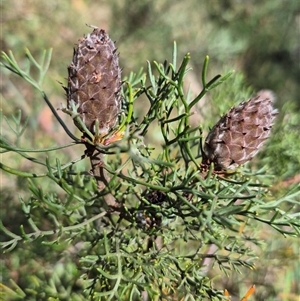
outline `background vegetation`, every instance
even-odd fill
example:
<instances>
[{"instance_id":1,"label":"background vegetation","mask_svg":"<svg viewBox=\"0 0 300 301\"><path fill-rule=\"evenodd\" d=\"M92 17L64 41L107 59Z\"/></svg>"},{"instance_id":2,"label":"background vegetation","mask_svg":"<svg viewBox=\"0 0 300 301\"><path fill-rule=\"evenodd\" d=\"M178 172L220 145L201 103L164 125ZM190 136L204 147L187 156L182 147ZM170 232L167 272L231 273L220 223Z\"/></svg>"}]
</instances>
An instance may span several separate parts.
<instances>
[{"instance_id":1,"label":"background vegetation","mask_svg":"<svg viewBox=\"0 0 300 301\"><path fill-rule=\"evenodd\" d=\"M43 84L44 89L56 109L66 102L64 92L59 82L66 83L67 67L72 57L72 47L81 36L91 30L84 25L91 24L104 28L117 43L124 78L132 71L138 72L141 67L147 68L146 60L162 62L166 59L171 60L173 40L177 40L179 61L189 51L192 58L189 63L193 70L188 73L185 81L186 89L190 89L191 98L201 91L201 72L205 55L210 55L209 77L234 69L238 72L206 96L198 107L194 125L202 124L205 133L228 108L262 88L274 89L278 99L276 104L280 112L272 137L265 149L249 167L253 172L264 168L271 177L264 179L264 184L270 184L273 196L282 196L299 189L300 156L298 148L300 144L299 81L300 72L299 57L300 49L299 40L300 4L297 0L285 1L206 1L187 0L183 1L135 1L131 0L117 1L31 1L3 0L1 4L2 19L1 51L13 50L15 56L21 64L26 65L25 47L29 48L34 57L39 57L42 49L54 48L51 65ZM228 289L233 297L241 297L252 284L256 284L257 290L252 300L297 300L300 293L299 238L286 237L267 226L254 225L248 234L265 243L255 247L256 268L252 270L242 269L240 273L230 270L227 276L215 266L208 272L216 289ZM38 287L56 287L59 281L63 287L81 295L82 282L71 283L80 273L76 266L76 244L72 250L65 244L43 245L41 237L33 243L20 245L12 251L1 256L1 281L5 286L16 290L10 279L22 289L34 290ZM22 124L28 119L28 125L22 137L16 136L14 145L26 148L45 148L66 143L66 135L38 93L28 84L2 68L1 93L3 115L21 119ZM64 197L64 191L51 181L39 181L34 183L23 178L1 171L1 221L12 233L20 233L20 225L27 224L26 207L25 202L38 192L34 191L38 186L41 191L53 191L60 197ZM20 170L38 172L32 162L16 154L7 153L2 155L1 161ZM58 156L61 162L66 162L82 155L85 148L78 146L47 153L48 160L53 163ZM40 219L40 228L49 229L48 210L42 211L38 205L37 215ZM154 129L152 133L148 133L146 142L155 147L161 144L161 138ZM145 113L145 95L135 105L135 114L141 120ZM58 111L71 130L77 132L68 116ZM84 172L89 169L88 162L80 161L75 167ZM6 122L2 122L1 131L4 138L10 130ZM45 161L46 153L34 154L37 160ZM81 184L92 189L92 183ZM78 297L72 295L73 300L83 300ZM60 255L68 251L69 257ZM1 241L6 241L6 237L2 234ZM296 206L293 213L300 209Z\"/></svg>"}]
</instances>

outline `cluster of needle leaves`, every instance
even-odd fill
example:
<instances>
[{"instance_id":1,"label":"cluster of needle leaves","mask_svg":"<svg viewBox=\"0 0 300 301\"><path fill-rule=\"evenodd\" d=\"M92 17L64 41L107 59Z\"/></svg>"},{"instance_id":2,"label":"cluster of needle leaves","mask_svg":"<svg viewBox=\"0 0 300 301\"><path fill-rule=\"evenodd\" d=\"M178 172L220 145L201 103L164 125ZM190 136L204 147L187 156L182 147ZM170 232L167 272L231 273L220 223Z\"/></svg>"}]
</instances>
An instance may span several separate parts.
<instances>
[{"instance_id":1,"label":"cluster of needle leaves","mask_svg":"<svg viewBox=\"0 0 300 301\"><path fill-rule=\"evenodd\" d=\"M264 180L270 178L264 169L252 173L245 167L231 175L221 175L214 173L213 166L205 173L201 171L201 146L203 138L202 128L205 123L193 128L190 121L194 106L200 104L204 96L229 78L233 72L207 80L208 56L204 61L201 79L203 89L194 99L184 89L184 79L188 70L189 54L178 64L175 43L172 62L148 63L146 72L131 73L123 82L123 111L126 116L121 124L125 134L122 140L107 146L93 145L105 155L104 169L109 176L109 180L104 190L99 191L91 174L78 168L78 164L85 159L85 154L68 162L61 162L59 155L61 149L69 147L75 148L83 142L68 127L59 116L42 88L42 82L51 61L51 51L45 51L39 63L27 52L29 66L34 65L39 71L39 78L34 80L29 68L24 70L19 66L12 53L3 53L2 67L8 69L28 82L38 91L72 142L67 145L59 145L45 149L27 149L15 143L15 136L22 136L27 127L20 113L14 117L2 116L1 122L9 124L12 133L0 136L1 153L20 156L34 164L31 171L23 171L1 161L0 166L3 171L28 181L29 196L19 196L19 206L23 217L11 228L11 221L3 218L0 224L2 235L0 245L6 255L20 253L28 258L38 250L43 249L41 260L46 267L36 261L31 263L37 272L24 275L21 282L2 283L3 294L15 299L34 300L229 300L222 287L214 287L210 272L217 266L225 277L233 271L242 271L246 268L254 269L256 259L255 246L262 244L255 233L260 225L265 224L287 236L299 236L299 215L293 212L300 192L296 187L284 195L274 198ZM104 200L109 194L120 204L119 210L111 211L104 206ZM58 155L54 162L46 158L44 162L34 157L37 152L50 152ZM135 105L142 101L147 103L142 118L135 115ZM39 185L40 178L57 188L47 190ZM160 143L154 144L148 143L155 134ZM78 118L75 107L71 117Z\"/></svg>"}]
</instances>

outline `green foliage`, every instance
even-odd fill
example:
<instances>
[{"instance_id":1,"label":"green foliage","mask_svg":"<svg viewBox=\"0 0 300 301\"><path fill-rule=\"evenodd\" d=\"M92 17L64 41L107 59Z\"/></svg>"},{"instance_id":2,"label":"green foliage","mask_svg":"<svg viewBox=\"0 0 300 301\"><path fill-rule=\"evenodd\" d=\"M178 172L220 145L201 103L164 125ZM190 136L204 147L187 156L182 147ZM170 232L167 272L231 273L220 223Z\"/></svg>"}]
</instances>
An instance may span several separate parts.
<instances>
[{"instance_id":1,"label":"green foliage","mask_svg":"<svg viewBox=\"0 0 300 301\"><path fill-rule=\"evenodd\" d=\"M165 48L175 39L181 46L182 51L191 51L193 58L193 67L197 72L201 72L202 57L208 53L214 60L213 72L227 65L235 66L244 72L246 82L252 86L256 91L267 88L275 91L278 96L278 102L283 105L287 97L292 99L299 106L299 87L298 83L300 74L299 62L299 16L300 2L295 0L287 1L276 0L269 2L250 0L246 2L233 0L219 1L200 1L194 0L182 1L166 0L158 1L142 0L138 5L132 0L122 1L111 1L112 11L112 28L122 42L121 51L124 55L124 65L132 67L137 60L154 59L164 60L164 56L160 50ZM139 45L133 49L132 45Z\"/></svg>"},{"instance_id":2,"label":"green foliage","mask_svg":"<svg viewBox=\"0 0 300 301\"><path fill-rule=\"evenodd\" d=\"M264 168L251 170L246 165L235 174L222 176L214 173L212 167L207 174L200 170L202 131L212 124L206 120L200 125L193 127L190 121L195 106L201 104L211 92L221 89L232 72L216 76L209 80L207 76L209 58L205 57L202 74L202 91L194 98L184 90L184 80L189 68L190 55L186 54L181 63L177 64L177 51L175 43L172 62L147 64L147 73L129 74L123 87L124 111L130 117L137 102L145 100L149 103L141 118L134 115L123 124L128 123L125 136L122 141L105 147L98 145L98 149L106 156L105 169L111 177L105 189L99 192L93 178L80 165L85 156L63 163L62 151L66 148L79 148L83 142L73 134L53 107L42 88L42 81L49 65L51 52L45 52L40 64L27 52L30 64L36 66L39 71L38 79L30 75L29 69L23 70L11 54L3 54L3 66L20 76L37 89L69 137L73 140L71 144L45 148L22 148L22 138L26 133L27 120L20 114L11 117L3 116L2 122L9 126L0 141L1 152L12 157L19 156L32 164L28 172L1 162L1 170L28 181L27 193L19 195L14 202L22 219L12 227L10 219L3 213L0 227L3 234L1 245L7 259L16 253L10 267L4 267L3 296L18 300L143 300L147 297L151 300L223 300L223 287L215 287L210 271L220 269L221 279L235 271L244 272L247 268L253 269L257 258L255 248L263 243L257 232L258 225L267 225L285 236L299 236L299 215L295 210L299 197L299 185L276 197L267 186L272 182L272 177ZM122 207L112 212L104 208L106 195L112 195ZM9 283L9 269L18 269L20 280ZM153 128L158 134L159 145L151 144ZM43 159L35 157L39 152L51 155ZM241 88L239 77L233 89Z\"/></svg>"}]
</instances>

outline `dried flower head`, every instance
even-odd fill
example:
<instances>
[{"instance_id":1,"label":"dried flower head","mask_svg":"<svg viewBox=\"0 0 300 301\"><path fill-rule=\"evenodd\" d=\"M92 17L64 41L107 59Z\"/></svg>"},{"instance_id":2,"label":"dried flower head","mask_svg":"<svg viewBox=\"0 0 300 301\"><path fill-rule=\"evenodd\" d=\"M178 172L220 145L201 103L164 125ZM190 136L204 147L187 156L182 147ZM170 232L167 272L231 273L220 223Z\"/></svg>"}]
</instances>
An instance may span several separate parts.
<instances>
[{"instance_id":1,"label":"dried flower head","mask_svg":"<svg viewBox=\"0 0 300 301\"><path fill-rule=\"evenodd\" d=\"M214 163L216 171L234 170L240 165L245 163L253 158L262 147L269 135L276 115L278 114L277 110L273 108L273 103L275 98L273 93L268 90L262 90L254 97L245 102L240 103L237 107L231 108L229 112L222 117L209 133L205 141L203 149L203 157L202 166L206 167L212 163Z\"/></svg>"},{"instance_id":2,"label":"dried flower head","mask_svg":"<svg viewBox=\"0 0 300 301\"><path fill-rule=\"evenodd\" d=\"M116 52L116 48L114 43L105 32L104 30L98 28L94 28L93 32L81 39L77 47L74 51L73 59L68 69L69 76L68 81L67 96L68 106L69 110L73 101L78 107L77 111L83 122L89 131L100 136L99 140L110 132L117 122L121 107L121 70L119 66L118 54ZM82 131L84 131L79 124L75 122L76 126Z\"/></svg>"}]
</instances>

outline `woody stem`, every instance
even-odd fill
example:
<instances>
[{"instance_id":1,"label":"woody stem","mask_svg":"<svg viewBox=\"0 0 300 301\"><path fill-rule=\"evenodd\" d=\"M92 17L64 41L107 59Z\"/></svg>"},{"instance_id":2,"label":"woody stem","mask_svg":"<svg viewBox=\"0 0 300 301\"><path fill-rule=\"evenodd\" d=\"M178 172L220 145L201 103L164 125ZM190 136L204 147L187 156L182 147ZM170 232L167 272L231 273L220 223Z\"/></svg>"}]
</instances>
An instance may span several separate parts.
<instances>
[{"instance_id":1,"label":"woody stem","mask_svg":"<svg viewBox=\"0 0 300 301\"><path fill-rule=\"evenodd\" d=\"M110 180L105 170L104 165L104 154L103 154L97 149L93 146L86 144L87 150L87 155L89 156L92 168L91 171L97 183L98 189L100 191L104 190L107 187L109 187L108 181ZM114 197L111 193L108 193L103 196L104 200L106 204L110 209L119 207L119 205L116 201Z\"/></svg>"}]
</instances>

